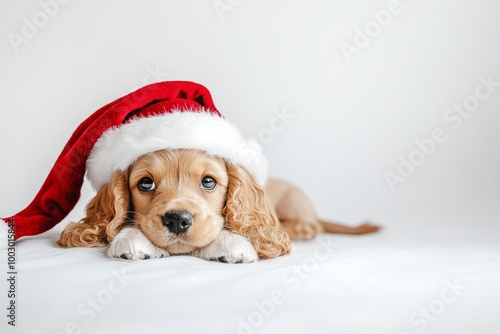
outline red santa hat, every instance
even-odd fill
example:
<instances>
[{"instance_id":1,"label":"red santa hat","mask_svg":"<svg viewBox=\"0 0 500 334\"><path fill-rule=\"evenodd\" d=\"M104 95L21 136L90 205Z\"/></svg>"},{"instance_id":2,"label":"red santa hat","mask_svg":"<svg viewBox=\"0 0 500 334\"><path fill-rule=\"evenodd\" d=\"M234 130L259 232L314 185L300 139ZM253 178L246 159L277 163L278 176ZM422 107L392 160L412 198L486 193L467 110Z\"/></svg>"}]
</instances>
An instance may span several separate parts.
<instances>
[{"instance_id":1,"label":"red santa hat","mask_svg":"<svg viewBox=\"0 0 500 334\"><path fill-rule=\"evenodd\" d=\"M260 185L265 182L267 171L267 163L257 142L253 140L246 140L237 128L222 116L216 108L209 92L206 88L196 83L183 81L172 81L151 84L125 96L99 109L81 124L75 131L58 158L39 192L29 206L14 216L2 219L10 226L14 226L15 238L40 234L50 229L66 217L78 201L85 174L95 190L109 182L116 170L125 170L141 155L163 149L199 149L244 167Z\"/></svg>"}]
</instances>

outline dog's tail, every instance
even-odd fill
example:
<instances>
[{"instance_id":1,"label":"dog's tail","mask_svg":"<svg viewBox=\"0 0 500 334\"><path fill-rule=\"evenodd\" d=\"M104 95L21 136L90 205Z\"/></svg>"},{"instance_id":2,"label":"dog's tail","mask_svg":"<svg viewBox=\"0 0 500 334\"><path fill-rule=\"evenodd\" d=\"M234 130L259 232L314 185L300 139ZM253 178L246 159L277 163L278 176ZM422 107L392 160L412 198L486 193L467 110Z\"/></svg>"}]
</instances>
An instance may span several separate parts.
<instances>
[{"instance_id":1,"label":"dog's tail","mask_svg":"<svg viewBox=\"0 0 500 334\"><path fill-rule=\"evenodd\" d=\"M381 227L376 225L372 225L370 222L366 222L356 227L351 227L335 222L323 221L319 220L320 223L325 233L342 234L347 234L356 235L372 233L379 231Z\"/></svg>"}]
</instances>

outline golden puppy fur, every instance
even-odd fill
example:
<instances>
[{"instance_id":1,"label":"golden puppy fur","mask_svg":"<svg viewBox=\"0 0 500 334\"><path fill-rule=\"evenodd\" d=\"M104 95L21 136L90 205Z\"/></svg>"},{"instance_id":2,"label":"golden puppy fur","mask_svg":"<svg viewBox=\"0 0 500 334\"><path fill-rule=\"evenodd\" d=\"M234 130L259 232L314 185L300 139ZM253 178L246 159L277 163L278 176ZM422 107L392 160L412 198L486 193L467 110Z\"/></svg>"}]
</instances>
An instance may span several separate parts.
<instances>
[{"instance_id":1,"label":"golden puppy fur","mask_svg":"<svg viewBox=\"0 0 500 334\"><path fill-rule=\"evenodd\" d=\"M366 223L357 227L349 227L339 223L322 221L318 219L313 206L309 199L300 189L285 181L274 179L269 179L265 187L265 191L276 214L281 224L281 228L294 240L313 239L318 233L323 232L341 234L349 234L356 235L370 233L378 231L381 227Z\"/></svg>"},{"instance_id":2,"label":"golden puppy fur","mask_svg":"<svg viewBox=\"0 0 500 334\"><path fill-rule=\"evenodd\" d=\"M245 237L251 242L259 257L263 259L277 257L289 253L291 249L290 239L309 239L322 232L361 234L376 231L377 227L369 225L353 228L318 221L311 204L307 198L301 191L285 182L276 180L269 180L265 192L243 168L226 162L220 158L211 156L201 151L180 149L156 151L142 156L124 172L117 171L111 182L101 188L86 208L86 217L79 222L69 224L61 234L58 244L63 247L104 247L110 244L124 226L128 226L139 229L154 245L172 254L191 254L211 243L222 230L228 230ZM173 210L186 210L193 216L193 224L186 233L178 234L172 233L165 228L162 221L164 214ZM139 188L139 182L147 177L154 182L155 187L153 191L144 191ZM200 187L201 180L205 177L212 178L217 183L213 190Z\"/></svg>"}]
</instances>

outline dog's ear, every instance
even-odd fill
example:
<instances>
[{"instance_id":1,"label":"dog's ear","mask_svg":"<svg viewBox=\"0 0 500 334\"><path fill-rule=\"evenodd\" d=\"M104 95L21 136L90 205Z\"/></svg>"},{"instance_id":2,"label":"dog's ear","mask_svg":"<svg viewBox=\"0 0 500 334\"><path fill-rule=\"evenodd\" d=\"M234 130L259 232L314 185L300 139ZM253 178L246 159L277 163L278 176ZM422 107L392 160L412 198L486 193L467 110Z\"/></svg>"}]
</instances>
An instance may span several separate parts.
<instances>
[{"instance_id":1,"label":"dog's ear","mask_svg":"<svg viewBox=\"0 0 500 334\"><path fill-rule=\"evenodd\" d=\"M127 218L129 206L128 171L123 172L117 171L110 182L99 189L98 193L89 203L86 208L86 217L79 222L69 224L62 233L57 243L62 247L103 247L107 246L121 229Z\"/></svg>"},{"instance_id":2,"label":"dog's ear","mask_svg":"<svg viewBox=\"0 0 500 334\"><path fill-rule=\"evenodd\" d=\"M239 166L226 163L226 167L229 178L228 190L226 197L226 204L223 210L226 220L226 227L232 231L245 237L252 243L260 258L264 259L277 257L282 255L287 254L291 251L291 246L289 237L286 233L279 229L279 222L265 195L263 190L246 170Z\"/></svg>"}]
</instances>

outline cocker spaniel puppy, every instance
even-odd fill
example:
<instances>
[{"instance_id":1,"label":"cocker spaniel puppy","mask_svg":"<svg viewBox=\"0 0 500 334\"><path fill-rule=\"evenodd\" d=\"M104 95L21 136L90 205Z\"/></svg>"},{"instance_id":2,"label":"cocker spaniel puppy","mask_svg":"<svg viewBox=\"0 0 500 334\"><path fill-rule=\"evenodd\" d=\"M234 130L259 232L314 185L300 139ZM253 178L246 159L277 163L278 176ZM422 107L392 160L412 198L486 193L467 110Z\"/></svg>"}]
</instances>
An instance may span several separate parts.
<instances>
[{"instance_id":1,"label":"cocker spaniel puppy","mask_svg":"<svg viewBox=\"0 0 500 334\"><path fill-rule=\"evenodd\" d=\"M133 260L165 257L170 255L189 254L208 260L232 263L247 263L288 254L291 250L290 239L311 239L321 232L361 234L377 231L378 227L369 225L352 228L318 221L307 197L298 189L282 181L270 180L265 191L259 186L245 169L198 150L176 149L158 151L143 155L124 172L117 171L111 182L102 187L86 208L86 217L79 222L68 225L61 235L58 244L63 247L109 247L107 253L109 257Z\"/></svg>"}]
</instances>

